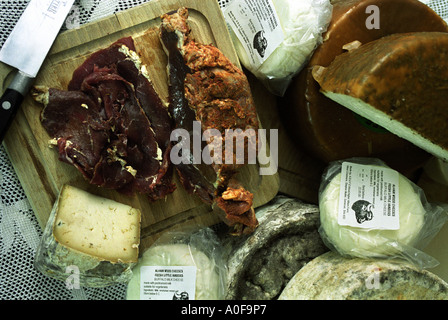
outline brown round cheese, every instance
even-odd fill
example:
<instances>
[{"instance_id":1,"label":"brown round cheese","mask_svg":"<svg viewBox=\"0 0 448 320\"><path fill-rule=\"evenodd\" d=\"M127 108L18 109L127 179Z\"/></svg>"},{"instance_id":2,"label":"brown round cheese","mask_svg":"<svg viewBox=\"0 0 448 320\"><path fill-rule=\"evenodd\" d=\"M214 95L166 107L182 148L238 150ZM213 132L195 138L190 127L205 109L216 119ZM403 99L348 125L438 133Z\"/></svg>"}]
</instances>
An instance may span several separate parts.
<instances>
[{"instance_id":1,"label":"brown round cheese","mask_svg":"<svg viewBox=\"0 0 448 320\"><path fill-rule=\"evenodd\" d=\"M448 32L448 28L443 19L427 6L417 0L337 0L333 2L333 18L327 31L324 35L324 42L316 50L307 66L292 83L281 102L280 111L286 127L293 139L313 156L325 162L343 159L357 156L362 157L370 156L380 158L393 168L405 174L409 173L420 166L429 158L429 154L408 141L399 137L324 96L320 91L320 85L314 80L311 67L318 65L326 68L336 57L346 51L342 48L347 44L358 41L362 44L396 33L427 31ZM379 29L369 27L368 18L374 19L373 12L366 10L370 6L375 6L379 14Z\"/></svg>"}]
</instances>

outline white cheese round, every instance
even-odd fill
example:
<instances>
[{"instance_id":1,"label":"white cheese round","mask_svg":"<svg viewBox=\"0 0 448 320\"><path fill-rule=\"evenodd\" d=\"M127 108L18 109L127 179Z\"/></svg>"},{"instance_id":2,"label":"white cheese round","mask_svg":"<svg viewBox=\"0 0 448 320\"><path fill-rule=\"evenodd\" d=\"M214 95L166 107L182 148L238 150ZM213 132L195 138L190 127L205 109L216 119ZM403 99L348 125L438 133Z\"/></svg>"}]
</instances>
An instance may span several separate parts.
<instances>
[{"instance_id":1,"label":"white cheese round","mask_svg":"<svg viewBox=\"0 0 448 320\"><path fill-rule=\"evenodd\" d=\"M264 80L271 81L271 91L282 96L291 78L299 72L307 63L315 49L322 41L322 34L326 29L331 17L332 7L329 0L271 0L279 20L284 37L284 39L261 65L255 64L252 61L251 55L236 35L234 29L230 31L235 48L242 64L259 79Z\"/></svg>"},{"instance_id":2,"label":"white cheese round","mask_svg":"<svg viewBox=\"0 0 448 320\"><path fill-rule=\"evenodd\" d=\"M196 266L196 281L195 300L217 300L222 298L222 292L223 286L220 275L218 272L219 268L214 260L209 258L206 254L187 244L164 244L154 246L145 251L137 264L132 270L133 275L128 285L127 292L127 300L140 300L140 296L141 274L140 269L144 266Z\"/></svg>"},{"instance_id":3,"label":"white cheese round","mask_svg":"<svg viewBox=\"0 0 448 320\"><path fill-rule=\"evenodd\" d=\"M329 10L329 2L323 1L318 2L313 0L309 1L273 0L273 4L280 19L285 38L281 44L263 64L258 72L273 78L284 78L297 73L307 62L313 52L322 39L320 37L322 32L326 27L327 22L322 20L322 10L325 9Z\"/></svg>"},{"instance_id":4,"label":"white cheese round","mask_svg":"<svg viewBox=\"0 0 448 320\"><path fill-rule=\"evenodd\" d=\"M352 256L363 257L374 257L395 256L400 255L404 246L413 246L418 239L424 224L426 210L423 205L419 195L408 180L399 174L399 222L400 226L398 230L368 229L357 227L339 225L338 221L339 199L341 188L341 172L333 178L325 188L320 197L319 203L321 224L320 231L324 241L325 241L335 248L339 253Z\"/></svg>"}]
</instances>

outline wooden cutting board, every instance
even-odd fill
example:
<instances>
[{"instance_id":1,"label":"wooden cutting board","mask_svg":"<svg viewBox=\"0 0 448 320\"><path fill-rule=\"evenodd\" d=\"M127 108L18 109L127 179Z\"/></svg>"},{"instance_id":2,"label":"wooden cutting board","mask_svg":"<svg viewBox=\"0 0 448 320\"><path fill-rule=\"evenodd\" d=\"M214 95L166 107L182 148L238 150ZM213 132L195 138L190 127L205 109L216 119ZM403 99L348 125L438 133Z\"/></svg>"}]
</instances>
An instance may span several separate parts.
<instances>
[{"instance_id":1,"label":"wooden cutting board","mask_svg":"<svg viewBox=\"0 0 448 320\"><path fill-rule=\"evenodd\" d=\"M197 225L209 226L218 223L219 219L211 212L211 208L205 205L195 197L187 194L179 183L176 175L177 190L163 200L149 202L143 194L130 197L108 190L89 185L75 168L59 161L57 151L48 145L49 137L39 121L42 107L27 96L3 142L20 181L41 226L44 227L62 185L69 184L85 190L141 209L142 213L142 247L148 246L163 232L188 226ZM184 6L189 8L192 32L198 42L214 44L238 66L239 62L229 35L220 7L216 0L153 0L144 4L109 17L60 34L56 40L34 84L66 89L73 72L85 59L89 54L107 46L124 36L133 36L137 50L148 69L156 89L163 99L167 97L166 56L160 44L157 33L161 15ZM238 173L239 180L254 194L254 206L258 207L266 203L276 195L279 189L279 175L259 175L259 165L248 165ZM13 69L0 63L0 84L3 93L12 77ZM257 104L265 98L256 98Z\"/></svg>"}]
</instances>

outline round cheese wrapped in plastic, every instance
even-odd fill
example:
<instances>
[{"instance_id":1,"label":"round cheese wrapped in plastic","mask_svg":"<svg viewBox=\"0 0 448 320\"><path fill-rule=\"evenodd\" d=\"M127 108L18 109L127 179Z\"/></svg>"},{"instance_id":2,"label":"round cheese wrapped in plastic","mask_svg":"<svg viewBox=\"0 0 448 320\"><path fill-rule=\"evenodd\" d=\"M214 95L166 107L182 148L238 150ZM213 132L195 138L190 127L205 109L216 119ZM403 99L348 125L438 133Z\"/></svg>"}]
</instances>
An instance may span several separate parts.
<instances>
[{"instance_id":1,"label":"round cheese wrapped in plastic","mask_svg":"<svg viewBox=\"0 0 448 320\"><path fill-rule=\"evenodd\" d=\"M221 256L221 246L211 229L205 228L193 233L171 232L164 235L142 254L136 266L132 269L133 275L128 285L127 292L127 300L218 300L224 298L225 290L226 268Z\"/></svg>"},{"instance_id":2,"label":"round cheese wrapped in plastic","mask_svg":"<svg viewBox=\"0 0 448 320\"><path fill-rule=\"evenodd\" d=\"M343 255L364 258L403 258L421 267L434 267L439 262L421 251L441 228L446 220L446 212L442 206L428 203L422 190L404 176L389 168L381 160L361 158L335 162L331 163L325 172L322 179L319 196L319 205L321 225L319 229L322 238L329 248ZM396 176L395 183L386 181L387 171ZM372 195L366 190L372 185ZM376 197L376 202L372 201L372 197ZM356 193L352 198L349 193Z\"/></svg>"},{"instance_id":3,"label":"round cheese wrapped in plastic","mask_svg":"<svg viewBox=\"0 0 448 320\"><path fill-rule=\"evenodd\" d=\"M238 55L243 65L259 79L263 82L266 87L273 93L282 97L293 77L307 64L313 52L322 42L322 35L326 30L331 19L332 13L332 6L329 0L272 0L275 12L265 12L269 9L264 9L262 15L276 14L280 23L283 34L283 40L263 62L259 65L253 63L250 55L256 54L256 51L252 52L248 52L240 39L247 38L248 34L240 35L242 28L233 28L231 23L230 33ZM266 36L263 40L267 48L273 42ZM239 6L244 6L244 1L239 1ZM254 6L246 8L254 10ZM249 20L246 15L245 21ZM227 21L230 19L226 16Z\"/></svg>"}]
</instances>

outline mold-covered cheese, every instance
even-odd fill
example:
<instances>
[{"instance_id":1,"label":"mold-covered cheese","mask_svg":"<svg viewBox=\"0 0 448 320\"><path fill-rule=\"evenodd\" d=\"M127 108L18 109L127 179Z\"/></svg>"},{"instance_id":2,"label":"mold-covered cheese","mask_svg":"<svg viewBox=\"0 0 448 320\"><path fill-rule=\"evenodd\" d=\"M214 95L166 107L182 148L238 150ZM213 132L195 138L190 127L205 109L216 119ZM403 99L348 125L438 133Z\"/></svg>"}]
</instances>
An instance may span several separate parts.
<instances>
[{"instance_id":1,"label":"mold-covered cheese","mask_svg":"<svg viewBox=\"0 0 448 320\"><path fill-rule=\"evenodd\" d=\"M268 204L257 209L256 213L260 223L259 227L254 233L243 238L227 236L222 240L227 254L228 278L226 299L235 300L268 300L275 299L298 270L311 260L329 250L321 239L318 232L319 222L319 208L315 205L304 203L297 199L282 196L278 196Z\"/></svg>"},{"instance_id":2,"label":"mold-covered cheese","mask_svg":"<svg viewBox=\"0 0 448 320\"><path fill-rule=\"evenodd\" d=\"M336 57L334 61L327 67L314 67L313 76L320 86L323 94L332 100L432 154L448 161L448 137L445 132L448 121L448 110L446 106L448 99L448 32L417 32L417 33L395 34L370 42Z\"/></svg>"},{"instance_id":3,"label":"mold-covered cheese","mask_svg":"<svg viewBox=\"0 0 448 320\"><path fill-rule=\"evenodd\" d=\"M333 252L328 252L314 259L295 274L280 295L278 300L448 300L448 284L437 276L426 270L419 269L412 265L402 261L386 260L369 260L357 258L345 258Z\"/></svg>"},{"instance_id":4,"label":"mold-covered cheese","mask_svg":"<svg viewBox=\"0 0 448 320\"><path fill-rule=\"evenodd\" d=\"M141 214L139 210L112 200L91 194L83 190L65 184L62 188L51 213L35 257L35 267L44 274L65 281L70 275L69 270L76 270L79 277L79 285L89 287L100 287L128 281L132 275L132 267L137 263L139 251Z\"/></svg>"}]
</instances>

